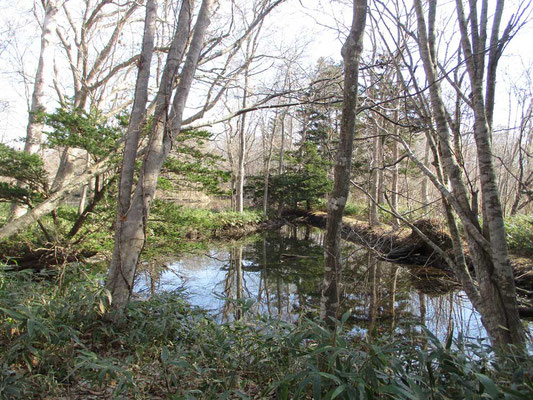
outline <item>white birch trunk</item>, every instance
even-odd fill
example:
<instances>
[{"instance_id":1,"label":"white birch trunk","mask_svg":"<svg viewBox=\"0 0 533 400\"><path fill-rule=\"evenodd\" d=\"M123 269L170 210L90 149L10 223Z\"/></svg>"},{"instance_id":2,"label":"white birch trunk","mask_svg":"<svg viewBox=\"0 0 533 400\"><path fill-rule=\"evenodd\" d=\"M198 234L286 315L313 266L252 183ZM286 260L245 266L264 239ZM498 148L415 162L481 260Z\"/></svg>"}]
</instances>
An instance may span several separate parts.
<instances>
[{"instance_id":1,"label":"white birch trunk","mask_svg":"<svg viewBox=\"0 0 533 400\"><path fill-rule=\"evenodd\" d=\"M120 223L119 233L116 238L115 250L109 271L106 286L111 291L113 308L120 315L128 301L133 289L133 281L138 261L146 239L146 224L155 193L158 177L164 161L170 150L173 135L177 134L180 130L185 106L197 66L206 31L210 21L211 6L214 0L203 0L197 19L187 55L168 117L166 112L171 93L172 84L188 41L188 32L192 11L192 2L187 0L183 2L178 21L178 27L168 57L158 95L159 100L154 119L149 141L148 149L143 161L139 178L133 194L129 210Z\"/></svg>"},{"instance_id":2,"label":"white birch trunk","mask_svg":"<svg viewBox=\"0 0 533 400\"><path fill-rule=\"evenodd\" d=\"M48 78L51 74L45 74L45 68L53 65L52 57L53 57L51 42L55 30L56 22L56 15L58 11L56 0L49 0L44 3L44 19L42 24L40 53L36 73L29 114L24 151L25 153L34 154L40 151L42 142L43 123L38 114L45 110L45 89ZM18 218L26 212L26 207L16 203L12 203L9 219L12 220Z\"/></svg>"}]
</instances>

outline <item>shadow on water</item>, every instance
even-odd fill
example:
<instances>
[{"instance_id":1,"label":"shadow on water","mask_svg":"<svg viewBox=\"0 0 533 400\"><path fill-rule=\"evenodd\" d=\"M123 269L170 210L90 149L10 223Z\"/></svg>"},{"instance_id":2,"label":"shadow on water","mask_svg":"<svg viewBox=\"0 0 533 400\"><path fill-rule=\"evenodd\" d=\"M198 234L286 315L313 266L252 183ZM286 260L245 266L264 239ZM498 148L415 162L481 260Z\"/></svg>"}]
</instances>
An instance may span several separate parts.
<instances>
[{"instance_id":1,"label":"shadow on water","mask_svg":"<svg viewBox=\"0 0 533 400\"><path fill-rule=\"evenodd\" d=\"M225 322L247 317L248 312L295 322L301 317L318 318L320 306L320 292L323 276L323 231L307 226L286 226L277 231L272 231L222 245L217 245L200 254L187 255L163 268L149 268L139 276L136 288L139 293L148 295L152 292L185 289L191 304L207 309L218 322ZM403 329L410 321L413 325L424 324L439 337L444 338L451 331L475 338L484 337L485 333L478 314L474 310L464 293L452 282L446 281L430 270L415 269L378 260L367 248L344 242L343 247L344 270L342 278L340 316L347 310L351 311L350 323L356 335Z\"/></svg>"}]
</instances>

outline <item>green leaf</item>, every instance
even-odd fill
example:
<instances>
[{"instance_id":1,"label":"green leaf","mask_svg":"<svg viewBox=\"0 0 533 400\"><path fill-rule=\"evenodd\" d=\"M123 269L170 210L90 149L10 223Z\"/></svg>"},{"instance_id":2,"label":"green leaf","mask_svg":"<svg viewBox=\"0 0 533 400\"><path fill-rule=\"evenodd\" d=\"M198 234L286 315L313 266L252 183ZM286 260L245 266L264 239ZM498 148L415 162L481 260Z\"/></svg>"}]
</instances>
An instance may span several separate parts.
<instances>
[{"instance_id":1,"label":"green leaf","mask_svg":"<svg viewBox=\"0 0 533 400\"><path fill-rule=\"evenodd\" d=\"M163 346L162 350L161 351L161 359L163 363L166 363L168 361L169 355L169 351L167 347L168 346Z\"/></svg>"},{"instance_id":2,"label":"green leaf","mask_svg":"<svg viewBox=\"0 0 533 400\"><path fill-rule=\"evenodd\" d=\"M0 309L0 310L11 317L16 320L25 320L27 317L24 315L20 313L9 309L1 308Z\"/></svg>"},{"instance_id":3,"label":"green leaf","mask_svg":"<svg viewBox=\"0 0 533 400\"><path fill-rule=\"evenodd\" d=\"M448 335L448 337L446 342L445 347L447 350L450 350L453 340L453 332L454 328L453 326L453 322L452 322L450 331Z\"/></svg>"},{"instance_id":4,"label":"green leaf","mask_svg":"<svg viewBox=\"0 0 533 400\"><path fill-rule=\"evenodd\" d=\"M500 396L500 392L495 383L487 376L483 374L477 373L475 375L480 382L483 386L485 390L486 393L493 399L498 399Z\"/></svg>"},{"instance_id":5,"label":"green leaf","mask_svg":"<svg viewBox=\"0 0 533 400\"><path fill-rule=\"evenodd\" d=\"M334 391L331 396L331 400L335 399L338 396L346 389L346 384L342 384L341 386L337 387Z\"/></svg>"},{"instance_id":6,"label":"green leaf","mask_svg":"<svg viewBox=\"0 0 533 400\"><path fill-rule=\"evenodd\" d=\"M417 396L416 396L408 390L407 390L403 387L396 385L390 384L392 385L387 385L380 388L379 387L379 392L386 394L389 394L397 396L401 398L406 398L414 400L419 400Z\"/></svg>"},{"instance_id":7,"label":"green leaf","mask_svg":"<svg viewBox=\"0 0 533 400\"><path fill-rule=\"evenodd\" d=\"M346 311L342 316L341 319L341 323L343 324L347 321L351 314L351 311L350 310Z\"/></svg>"},{"instance_id":8,"label":"green leaf","mask_svg":"<svg viewBox=\"0 0 533 400\"><path fill-rule=\"evenodd\" d=\"M321 398L321 374L315 374L313 380L313 396L314 400L320 400Z\"/></svg>"},{"instance_id":9,"label":"green leaf","mask_svg":"<svg viewBox=\"0 0 533 400\"><path fill-rule=\"evenodd\" d=\"M341 380L336 376L328 373L322 372L320 372L319 375L323 377L331 380L338 384L342 383L341 382Z\"/></svg>"}]
</instances>

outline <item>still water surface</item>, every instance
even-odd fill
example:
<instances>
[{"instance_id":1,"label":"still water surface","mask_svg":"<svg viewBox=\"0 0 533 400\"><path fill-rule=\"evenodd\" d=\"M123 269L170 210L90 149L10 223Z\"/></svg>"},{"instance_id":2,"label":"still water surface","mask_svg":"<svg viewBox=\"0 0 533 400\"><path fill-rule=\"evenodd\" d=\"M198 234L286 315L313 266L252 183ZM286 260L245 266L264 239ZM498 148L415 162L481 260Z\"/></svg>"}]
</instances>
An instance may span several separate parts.
<instances>
[{"instance_id":1,"label":"still water surface","mask_svg":"<svg viewBox=\"0 0 533 400\"><path fill-rule=\"evenodd\" d=\"M323 275L323 231L307 226L286 226L279 230L249 237L243 240L214 245L203 252L184 256L178 260L168 263L165 268L154 273L145 272L138 278L137 291L148 294L152 291L171 291L184 288L191 304L208 310L218 322L225 322L244 317L249 313L256 313L295 322L301 316L317 318L320 307L320 291ZM379 261L370 250L344 241L343 250L344 266L341 291L342 295L340 315L350 309L352 313L351 321L353 332L363 334L369 330L384 330L397 329L403 322L423 323L439 337L445 338L453 327L454 336L460 334L477 339L486 336L479 317L463 292L458 290L454 284L443 279L428 279L420 277L420 269ZM239 304L248 310L245 314Z\"/></svg>"}]
</instances>

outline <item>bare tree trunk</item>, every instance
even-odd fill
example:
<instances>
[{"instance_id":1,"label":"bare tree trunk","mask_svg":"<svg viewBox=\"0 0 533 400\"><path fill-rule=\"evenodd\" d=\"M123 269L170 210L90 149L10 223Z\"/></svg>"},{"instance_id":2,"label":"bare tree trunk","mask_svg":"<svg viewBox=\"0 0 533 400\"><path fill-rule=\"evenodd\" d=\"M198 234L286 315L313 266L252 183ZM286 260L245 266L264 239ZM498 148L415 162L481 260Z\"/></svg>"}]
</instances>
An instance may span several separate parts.
<instances>
[{"instance_id":1,"label":"bare tree trunk","mask_svg":"<svg viewBox=\"0 0 533 400\"><path fill-rule=\"evenodd\" d=\"M456 0L462 45L471 85L474 116L474 134L477 150L483 206L483 224L487 229L491 250L479 257L489 274L483 275L479 281L481 292L494 296L493 301L483 304L487 309L483 318L487 320L486 324L495 324L488 331L499 344L524 344L525 338L523 326L519 316L512 268L508 252L503 216L492 158L492 118L494 103L497 64L506 38L500 44L499 29L505 1L499 0L496 3L490 42L493 47L489 50L489 62L487 74L487 95L483 95L483 63L479 61L475 62L472 56L481 52L480 59L485 56L482 50L485 46L483 37L478 36L478 32L472 32L470 44L465 20L462 14L462 0ZM477 13L475 1L470 4L470 16L471 20ZM481 26L487 25L482 14ZM481 35L487 34L482 31Z\"/></svg>"},{"instance_id":2,"label":"bare tree trunk","mask_svg":"<svg viewBox=\"0 0 533 400\"><path fill-rule=\"evenodd\" d=\"M123 231L130 209L135 166L141 129L145 119L148 94L148 85L150 74L150 68L154 45L154 39L156 12L156 0L148 0L146 7L145 23L142 50L139 63L134 102L126 136L126 140L121 167L118 195L118 202L117 217L115 225L115 244L113 256L106 284L113 296L113 301L118 309L126 304L129 294L125 294L124 287L130 288L131 284L129 279L131 272L123 269L124 250L122 246L124 242ZM167 101L168 93L162 93L160 88L158 95L159 112ZM169 62L173 62L171 57L180 58L182 54L169 52ZM179 33L184 35L185 27ZM166 74L170 75L171 71L165 70ZM183 6L183 13L188 12ZM180 49L173 48L176 53ZM177 64L170 67L176 68ZM168 86L163 86L168 90Z\"/></svg>"},{"instance_id":3,"label":"bare tree trunk","mask_svg":"<svg viewBox=\"0 0 533 400\"><path fill-rule=\"evenodd\" d=\"M342 50L344 62L344 75L343 106L341 124L340 139L334 167L334 186L328 201L328 216L325 241L325 259L324 278L321 299L321 317L330 328L336 325L336 315L339 304L339 283L341 270L340 259L340 234L343 214L349 192L350 175L352 162L353 144L355 133L359 65L360 58L363 48L363 38L366 21L367 9L367 0L353 0L353 19L351 29Z\"/></svg>"},{"instance_id":4,"label":"bare tree trunk","mask_svg":"<svg viewBox=\"0 0 533 400\"><path fill-rule=\"evenodd\" d=\"M505 232L492 161L492 155L490 147L490 129L487 123L482 90L483 82L483 72L477 71L473 63L476 58L476 66L483 65L478 56L485 56L483 51L475 52L470 46L463 13L461 0L456 1L464 54L471 80L473 109L475 121L475 134L478 162L483 197L484 231L479 225L476 214L471 207L463 178L454 157L450 142L450 133L436 71L435 23L436 17L436 3L431 2L429 8L428 29L425 20L421 0L415 0L415 9L417 14L420 52L429 85L432 108L440 143L441 158L444 169L453 189L453 195L447 198L452 204L465 227L465 233L474 267L478 286L476 287L464 265L455 265L456 272L467 294L480 313L485 327L496 344L523 344L525 339L522 325L519 317L512 271L507 251ZM447 210L448 221L452 237L457 236L454 216ZM474 47L483 46L476 38L476 31ZM459 240L455 240L454 247L462 246ZM456 248L456 254L463 252Z\"/></svg>"},{"instance_id":5,"label":"bare tree trunk","mask_svg":"<svg viewBox=\"0 0 533 400\"><path fill-rule=\"evenodd\" d=\"M278 175L282 175L284 170L284 163L285 141L285 127L283 122L281 125L281 137L279 153L278 168ZM283 200L281 197L279 198L278 217L280 217L282 213L283 209L283 201L286 196L287 195L283 195Z\"/></svg>"},{"instance_id":6,"label":"bare tree trunk","mask_svg":"<svg viewBox=\"0 0 533 400\"><path fill-rule=\"evenodd\" d=\"M141 55L138 64L138 73L133 106L127 131L121 167L118 197L118 211L117 218L123 218L127 213L130 203L136 161L140 135L146 116L146 106L148 98L148 85L150 76L151 62L153 54L154 44L155 24L157 8L156 0L148 0L146 6L145 23Z\"/></svg>"},{"instance_id":7,"label":"bare tree trunk","mask_svg":"<svg viewBox=\"0 0 533 400\"><path fill-rule=\"evenodd\" d=\"M74 164L73 157L71 153L71 148L67 147L62 150L58 169L54 178L53 182L51 186L51 191L55 192L61 189L72 175L74 170Z\"/></svg>"},{"instance_id":8,"label":"bare tree trunk","mask_svg":"<svg viewBox=\"0 0 533 400\"><path fill-rule=\"evenodd\" d=\"M263 214L266 216L268 212L268 204L269 188L270 168L272 159L273 151L273 142L277 126L277 118L278 114L276 111L273 123L272 131L269 143L268 152L264 160L264 179L263 202ZM264 141L265 145L264 148L264 152L267 152L266 145L266 138Z\"/></svg>"},{"instance_id":9,"label":"bare tree trunk","mask_svg":"<svg viewBox=\"0 0 533 400\"><path fill-rule=\"evenodd\" d=\"M173 135L180 132L185 105L194 77L208 24L213 0L203 0L197 19L187 55L181 74L172 106L167 117L167 112L174 80L188 41L190 22L192 15L192 1L183 1L178 20L178 26L169 53L158 95L158 100L147 151L143 161L138 181L127 213L117 228L115 250L108 274L106 286L111 292L113 300L113 308L120 314L129 300L133 287L133 281L138 261L146 239L146 224L151 205L154 198L158 177L164 161L170 150Z\"/></svg>"},{"instance_id":10,"label":"bare tree trunk","mask_svg":"<svg viewBox=\"0 0 533 400\"><path fill-rule=\"evenodd\" d=\"M380 192L380 178L382 178L382 174L380 174L380 170L381 166L380 161L381 143L381 139L378 135L378 131L377 128L374 132L373 145L372 161L370 165L371 169L370 180L370 190L371 198L368 199L369 205L369 224L372 226L379 224L378 204L380 204L379 194ZM373 198L376 201L372 201Z\"/></svg>"},{"instance_id":11,"label":"bare tree trunk","mask_svg":"<svg viewBox=\"0 0 533 400\"><path fill-rule=\"evenodd\" d=\"M524 193L528 194L529 200L531 202L531 194L528 190L528 181L531 182L533 176L533 172L530 171L529 160L530 155L533 154L533 145L531 125L531 120L533 116L533 100L531 100L530 104L525 114L522 118L520 126L520 133L514 153L518 153L518 172L515 197L512 205L510 215L515 215L519 211L521 198Z\"/></svg>"},{"instance_id":12,"label":"bare tree trunk","mask_svg":"<svg viewBox=\"0 0 533 400\"><path fill-rule=\"evenodd\" d=\"M242 214L244 206L244 189L245 167L246 143L246 113L243 113L241 117L239 131L239 142L238 165L238 169L236 187L236 211ZM241 103L242 109L246 109L248 94L249 68L247 64L244 71L244 82L242 104ZM248 42L247 49L247 55L249 55L250 42Z\"/></svg>"},{"instance_id":13,"label":"bare tree trunk","mask_svg":"<svg viewBox=\"0 0 533 400\"><path fill-rule=\"evenodd\" d=\"M428 177L424 175L422 179L421 190L421 201L423 204L426 209L429 202L428 181ZM424 164L428 169L429 167L429 160L430 146L428 138L426 138L426 142L424 156Z\"/></svg>"},{"instance_id":14,"label":"bare tree trunk","mask_svg":"<svg viewBox=\"0 0 533 400\"><path fill-rule=\"evenodd\" d=\"M393 160L391 183L391 204L394 210L398 210L398 194L399 184L398 186L399 178L399 172L398 159L399 157L398 144L396 140L393 140L392 145L392 162ZM400 223L399 219L393 215L392 222L393 227L399 227ZM396 137L399 133L399 129L397 125L394 125L394 134ZM398 113L396 110L395 116L395 120L398 121Z\"/></svg>"},{"instance_id":15,"label":"bare tree trunk","mask_svg":"<svg viewBox=\"0 0 533 400\"><path fill-rule=\"evenodd\" d=\"M43 123L39 113L45 111L45 91L47 74L45 74L45 67L52 64L52 59L53 55L51 51L50 43L55 30L56 16L58 9L56 0L42 1L44 8L44 19L42 24L40 53L36 73L28 121L24 150L25 153L34 154L41 150ZM9 220L15 219L26 213L26 207L17 203L13 203L10 211Z\"/></svg>"}]
</instances>

